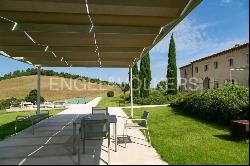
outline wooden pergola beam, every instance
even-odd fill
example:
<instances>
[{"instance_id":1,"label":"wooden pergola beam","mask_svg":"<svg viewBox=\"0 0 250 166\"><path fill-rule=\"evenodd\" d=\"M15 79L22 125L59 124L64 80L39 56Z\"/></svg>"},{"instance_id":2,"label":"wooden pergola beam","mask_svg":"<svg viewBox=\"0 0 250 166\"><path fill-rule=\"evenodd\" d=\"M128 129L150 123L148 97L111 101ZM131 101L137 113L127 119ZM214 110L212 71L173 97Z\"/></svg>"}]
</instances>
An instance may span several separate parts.
<instances>
[{"instance_id":1,"label":"wooden pergola beam","mask_svg":"<svg viewBox=\"0 0 250 166\"><path fill-rule=\"evenodd\" d=\"M71 64L72 66L73 67L100 67L100 63L97 61L68 61L68 65L63 61L42 61L36 60L38 61L32 61L33 65L37 65L45 67L70 67ZM101 64L102 67L124 67L128 68L130 63L129 62L113 61L102 61Z\"/></svg>"},{"instance_id":2,"label":"wooden pergola beam","mask_svg":"<svg viewBox=\"0 0 250 166\"><path fill-rule=\"evenodd\" d=\"M81 13L55 13L57 12L51 13L42 12L22 11L14 11L0 10L0 16L10 19L18 23L25 23L29 22L43 24L61 24L84 25L89 25L88 15ZM92 17L95 22L95 25L108 26L112 25L113 26L121 26L144 27L154 27L158 28L165 25L167 21L168 22L176 18L174 17L165 17L144 16L128 15L110 15L92 14Z\"/></svg>"},{"instance_id":3,"label":"wooden pergola beam","mask_svg":"<svg viewBox=\"0 0 250 166\"><path fill-rule=\"evenodd\" d=\"M65 60L69 62L96 62L98 59L98 57L94 57L90 58L91 57L87 57L81 56L83 57L72 57L74 58L70 57L71 58L67 57L64 57L64 61ZM61 57L55 58L52 56L48 57L48 56L41 57L43 56L36 57L32 57L31 56L27 57L24 57L24 60L32 61L36 62L34 61L53 61L51 62L59 61ZM134 60L134 58L129 58L125 57L121 58L122 57L117 57L111 58L101 57L101 61L105 61L120 62L128 62L128 63Z\"/></svg>"},{"instance_id":4,"label":"wooden pergola beam","mask_svg":"<svg viewBox=\"0 0 250 166\"><path fill-rule=\"evenodd\" d=\"M52 52L52 51L59 52L76 52L80 51L85 52L94 52L96 48L97 47L90 47L72 46L50 46L47 51ZM30 46L12 45L0 45L0 50L5 51L28 51L32 52L41 51L45 51L46 46L36 46L34 45ZM111 52L124 53L122 52L132 53L136 52L139 53L141 52L143 48L141 47L100 47L99 50L101 52Z\"/></svg>"},{"instance_id":5,"label":"wooden pergola beam","mask_svg":"<svg viewBox=\"0 0 250 166\"><path fill-rule=\"evenodd\" d=\"M183 5L189 1L187 0L178 1L174 3L169 0L158 0L157 5L154 5L156 1L141 0L134 2L130 1L130 3L124 3L124 0L106 0L106 4L99 1L90 2L89 7L91 11L91 14L96 14L119 15L126 15L157 16L176 16L179 11L179 8L185 7ZM78 1L72 0L69 2L65 3L65 1L58 1L36 0L29 0L23 1L11 0L5 1L7 0L0 0L0 10L19 11L28 11L43 12L47 12L54 13L52 12L63 13L87 13L85 6L85 1L77 0ZM74 3L69 3L72 1Z\"/></svg>"},{"instance_id":6,"label":"wooden pergola beam","mask_svg":"<svg viewBox=\"0 0 250 166\"><path fill-rule=\"evenodd\" d=\"M131 67L156 45L162 39L203 0L156 0L152 1L146 0L89 0L88 3L89 12L87 12L87 8L84 0L4 0L0 0L0 51L3 51L7 57L16 59L30 64L37 65L55 67L66 67L70 65L62 61L62 57L75 67ZM92 33L88 33L92 24L94 28Z\"/></svg>"},{"instance_id":7,"label":"wooden pergola beam","mask_svg":"<svg viewBox=\"0 0 250 166\"><path fill-rule=\"evenodd\" d=\"M86 25L56 24L45 24L25 23L18 23L14 29L13 30L14 24L12 23L6 23L2 22L1 24L0 22L0 32L13 32L11 31L20 32L24 32L22 31L31 32L45 32L66 33L89 33L90 27L90 25ZM159 28L149 27L143 27L123 26L95 26L95 30L96 34L136 34L140 35L145 34L156 34L159 32Z\"/></svg>"},{"instance_id":8,"label":"wooden pergola beam","mask_svg":"<svg viewBox=\"0 0 250 166\"><path fill-rule=\"evenodd\" d=\"M140 6L155 7L170 6L168 7L176 8L180 6L180 2L171 0L156 0L152 1L144 0L125 0L127 1L121 0L92 0L88 1L89 6L90 5L96 4L101 5L107 5L132 6ZM80 5L84 3L84 1L78 0L40 0L27 0L25 1L30 1L34 3L48 2L53 3L58 3L71 4ZM9 1L17 1L15 0L7 0ZM4 0L0 0L0 2L2 1L6 1ZM13 3L15 2L11 2ZM186 1L188 0L185 0Z\"/></svg>"}]
</instances>

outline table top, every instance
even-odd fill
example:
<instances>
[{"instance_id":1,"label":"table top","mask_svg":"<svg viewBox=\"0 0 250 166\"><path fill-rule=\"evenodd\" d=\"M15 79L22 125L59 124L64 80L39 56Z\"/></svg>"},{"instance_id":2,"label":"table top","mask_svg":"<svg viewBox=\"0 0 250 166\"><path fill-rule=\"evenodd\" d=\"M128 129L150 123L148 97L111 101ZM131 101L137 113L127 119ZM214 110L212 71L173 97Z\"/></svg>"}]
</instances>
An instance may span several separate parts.
<instances>
[{"instance_id":1,"label":"table top","mask_svg":"<svg viewBox=\"0 0 250 166\"><path fill-rule=\"evenodd\" d=\"M97 115L87 114L89 115L80 116L72 123L78 124L83 120L100 120L107 119L109 123L117 123L117 119L116 115L100 115L102 114Z\"/></svg>"}]
</instances>

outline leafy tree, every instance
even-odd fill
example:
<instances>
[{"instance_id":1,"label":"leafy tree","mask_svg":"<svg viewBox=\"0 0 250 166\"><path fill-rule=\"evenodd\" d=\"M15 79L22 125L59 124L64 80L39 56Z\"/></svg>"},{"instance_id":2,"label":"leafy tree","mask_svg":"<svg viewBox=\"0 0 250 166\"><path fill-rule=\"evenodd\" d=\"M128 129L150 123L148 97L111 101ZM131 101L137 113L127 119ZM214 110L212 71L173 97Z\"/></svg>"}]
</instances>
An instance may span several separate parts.
<instances>
[{"instance_id":1,"label":"leafy tree","mask_svg":"<svg viewBox=\"0 0 250 166\"><path fill-rule=\"evenodd\" d=\"M149 52L148 54L144 56L141 60L140 67L140 72L139 77L141 81L140 94L141 97L143 98L147 98L149 96L150 84L151 80L152 80L151 76L150 61Z\"/></svg>"},{"instance_id":2,"label":"leafy tree","mask_svg":"<svg viewBox=\"0 0 250 166\"><path fill-rule=\"evenodd\" d=\"M133 66L132 71L132 76L133 92L133 96L134 98L139 97L140 97L140 81L138 68L137 63ZM130 79L130 69L129 71L129 81Z\"/></svg>"},{"instance_id":3,"label":"leafy tree","mask_svg":"<svg viewBox=\"0 0 250 166\"><path fill-rule=\"evenodd\" d=\"M122 82L122 84L120 86L121 89L125 96L125 94L128 90L129 91L130 88L128 83Z\"/></svg>"},{"instance_id":4,"label":"leafy tree","mask_svg":"<svg viewBox=\"0 0 250 166\"><path fill-rule=\"evenodd\" d=\"M169 47L168 60L167 78L168 86L167 90L167 94L173 94L171 95L177 94L177 73L176 56L176 51L174 38L173 34L172 34Z\"/></svg>"},{"instance_id":5,"label":"leafy tree","mask_svg":"<svg viewBox=\"0 0 250 166\"><path fill-rule=\"evenodd\" d=\"M167 92L167 81L160 81L157 85L156 90L160 91L162 94L166 94Z\"/></svg>"},{"instance_id":6,"label":"leafy tree","mask_svg":"<svg viewBox=\"0 0 250 166\"><path fill-rule=\"evenodd\" d=\"M37 90L35 89L33 90L31 90L29 94L26 96L25 101L30 102L34 104L37 102ZM41 96L40 97L40 101L43 102L46 100Z\"/></svg>"},{"instance_id":7,"label":"leafy tree","mask_svg":"<svg viewBox=\"0 0 250 166\"><path fill-rule=\"evenodd\" d=\"M18 104L16 105L20 104L20 103L22 99L17 99L13 97L8 99L2 100L0 100L0 110L6 109L10 108L10 105L13 104Z\"/></svg>"}]
</instances>

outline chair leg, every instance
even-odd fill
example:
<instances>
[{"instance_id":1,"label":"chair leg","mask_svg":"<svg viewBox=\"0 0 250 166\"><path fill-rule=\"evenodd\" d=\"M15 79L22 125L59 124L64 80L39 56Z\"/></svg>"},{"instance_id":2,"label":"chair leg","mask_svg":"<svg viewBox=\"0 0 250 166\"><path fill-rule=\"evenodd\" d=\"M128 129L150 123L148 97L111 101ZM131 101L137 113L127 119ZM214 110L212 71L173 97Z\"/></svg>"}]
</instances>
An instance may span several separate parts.
<instances>
[{"instance_id":1,"label":"chair leg","mask_svg":"<svg viewBox=\"0 0 250 166\"><path fill-rule=\"evenodd\" d=\"M113 138L115 141L115 124L113 124Z\"/></svg>"},{"instance_id":2,"label":"chair leg","mask_svg":"<svg viewBox=\"0 0 250 166\"><path fill-rule=\"evenodd\" d=\"M147 139L147 136L144 129L143 131L142 129L144 137Z\"/></svg>"},{"instance_id":3,"label":"chair leg","mask_svg":"<svg viewBox=\"0 0 250 166\"><path fill-rule=\"evenodd\" d=\"M47 123L49 126L50 122L50 118L48 114L48 119L47 117L48 123Z\"/></svg>"},{"instance_id":4,"label":"chair leg","mask_svg":"<svg viewBox=\"0 0 250 166\"><path fill-rule=\"evenodd\" d=\"M77 154L78 158L78 165L80 165L80 134L77 142L78 142L77 151L77 152L78 156Z\"/></svg>"},{"instance_id":5,"label":"chair leg","mask_svg":"<svg viewBox=\"0 0 250 166\"><path fill-rule=\"evenodd\" d=\"M83 132L82 142L83 144L83 152L81 153L85 154L85 136Z\"/></svg>"},{"instance_id":6,"label":"chair leg","mask_svg":"<svg viewBox=\"0 0 250 166\"><path fill-rule=\"evenodd\" d=\"M34 136L34 124L32 120L32 128L33 132L32 130Z\"/></svg>"},{"instance_id":7,"label":"chair leg","mask_svg":"<svg viewBox=\"0 0 250 166\"><path fill-rule=\"evenodd\" d=\"M81 135L80 133L80 139L82 140L83 139L83 135L81 129L80 130Z\"/></svg>"},{"instance_id":8,"label":"chair leg","mask_svg":"<svg viewBox=\"0 0 250 166\"><path fill-rule=\"evenodd\" d=\"M128 139L127 128L125 128L125 131L127 139ZM125 141L125 149L127 146L127 141Z\"/></svg>"},{"instance_id":9,"label":"chair leg","mask_svg":"<svg viewBox=\"0 0 250 166\"><path fill-rule=\"evenodd\" d=\"M110 134L109 132L108 141L108 165L110 165Z\"/></svg>"},{"instance_id":10,"label":"chair leg","mask_svg":"<svg viewBox=\"0 0 250 166\"><path fill-rule=\"evenodd\" d=\"M15 136L17 133L17 120L15 123Z\"/></svg>"},{"instance_id":11,"label":"chair leg","mask_svg":"<svg viewBox=\"0 0 250 166\"><path fill-rule=\"evenodd\" d=\"M123 141L125 144L125 126L124 124L123 135Z\"/></svg>"},{"instance_id":12,"label":"chair leg","mask_svg":"<svg viewBox=\"0 0 250 166\"><path fill-rule=\"evenodd\" d=\"M151 141L149 131L147 128L147 133L150 145L151 147Z\"/></svg>"}]
</instances>

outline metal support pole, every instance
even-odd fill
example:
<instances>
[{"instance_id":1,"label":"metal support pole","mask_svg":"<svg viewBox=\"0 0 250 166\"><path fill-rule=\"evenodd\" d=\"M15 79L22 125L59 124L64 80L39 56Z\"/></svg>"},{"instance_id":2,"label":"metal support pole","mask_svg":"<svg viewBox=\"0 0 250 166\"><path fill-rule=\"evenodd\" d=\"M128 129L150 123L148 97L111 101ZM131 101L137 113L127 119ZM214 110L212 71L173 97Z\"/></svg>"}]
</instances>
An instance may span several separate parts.
<instances>
[{"instance_id":1,"label":"metal support pole","mask_svg":"<svg viewBox=\"0 0 250 166\"><path fill-rule=\"evenodd\" d=\"M132 70L132 66L130 69L130 89L131 103L131 118L134 118L133 105L133 81Z\"/></svg>"},{"instance_id":2,"label":"metal support pole","mask_svg":"<svg viewBox=\"0 0 250 166\"><path fill-rule=\"evenodd\" d=\"M37 106L37 112L35 113L40 114L40 90L41 78L40 80L41 74L41 70L40 72L41 67L40 66L36 69L38 69L37 72L37 104L36 102Z\"/></svg>"}]
</instances>

